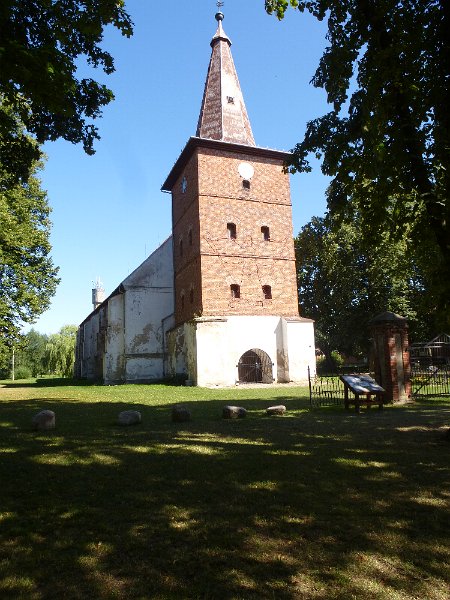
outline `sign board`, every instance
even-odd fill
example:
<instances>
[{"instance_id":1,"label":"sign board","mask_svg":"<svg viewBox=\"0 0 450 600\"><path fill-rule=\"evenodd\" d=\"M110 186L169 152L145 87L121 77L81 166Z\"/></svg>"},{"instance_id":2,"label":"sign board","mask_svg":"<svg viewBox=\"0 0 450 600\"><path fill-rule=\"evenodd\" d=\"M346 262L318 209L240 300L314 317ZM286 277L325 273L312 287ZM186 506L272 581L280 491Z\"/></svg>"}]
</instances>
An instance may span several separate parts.
<instances>
[{"instance_id":1,"label":"sign board","mask_svg":"<svg viewBox=\"0 0 450 600\"><path fill-rule=\"evenodd\" d=\"M358 394L374 394L384 392L386 391L378 384L377 384L375 380L368 375L363 374L359 375L353 374L355 375L344 375L339 378L348 386L348 387L353 393Z\"/></svg>"}]
</instances>

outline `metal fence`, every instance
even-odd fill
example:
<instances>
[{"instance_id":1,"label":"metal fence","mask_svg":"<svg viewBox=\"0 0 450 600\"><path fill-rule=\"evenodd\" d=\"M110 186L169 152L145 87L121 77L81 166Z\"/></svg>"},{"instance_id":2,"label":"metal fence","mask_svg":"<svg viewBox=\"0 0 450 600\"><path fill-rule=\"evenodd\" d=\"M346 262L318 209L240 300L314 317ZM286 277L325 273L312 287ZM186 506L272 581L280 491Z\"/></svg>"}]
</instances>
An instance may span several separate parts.
<instances>
[{"instance_id":1,"label":"metal fence","mask_svg":"<svg viewBox=\"0 0 450 600\"><path fill-rule=\"evenodd\" d=\"M450 395L450 336L447 334L440 334L428 342L412 344L410 348L412 395L414 397L439 396L445 396Z\"/></svg>"},{"instance_id":2,"label":"metal fence","mask_svg":"<svg viewBox=\"0 0 450 600\"><path fill-rule=\"evenodd\" d=\"M412 397L445 396L450 396L450 365L446 362L441 362L437 364L436 360L431 361L422 359L421 361L414 361L411 365L411 383ZM310 401L311 406L315 407L337 405L344 405L344 384L340 379L340 375L348 374L348 370L316 375L312 378L308 369ZM353 369L351 373L367 373L367 366L366 369Z\"/></svg>"},{"instance_id":3,"label":"metal fence","mask_svg":"<svg viewBox=\"0 0 450 600\"><path fill-rule=\"evenodd\" d=\"M445 362L440 362L440 364L435 360L422 360L411 363L411 371L412 397L440 396L445 396L450 395L450 365Z\"/></svg>"},{"instance_id":4,"label":"metal fence","mask_svg":"<svg viewBox=\"0 0 450 600\"><path fill-rule=\"evenodd\" d=\"M366 365L357 365L359 366L345 367L334 372L318 374L312 378L308 367L308 374L310 398L310 404L314 407L338 405L344 405L344 385L339 376L351 373L359 373L357 374L367 373L368 370Z\"/></svg>"}]
</instances>

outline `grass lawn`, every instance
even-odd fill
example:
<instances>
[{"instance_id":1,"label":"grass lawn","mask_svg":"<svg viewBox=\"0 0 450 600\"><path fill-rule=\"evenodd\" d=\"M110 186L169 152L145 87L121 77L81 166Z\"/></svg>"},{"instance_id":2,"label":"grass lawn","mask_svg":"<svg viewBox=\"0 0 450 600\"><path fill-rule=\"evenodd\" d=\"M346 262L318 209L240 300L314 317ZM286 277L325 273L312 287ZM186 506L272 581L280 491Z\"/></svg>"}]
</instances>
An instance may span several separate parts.
<instances>
[{"instance_id":1,"label":"grass lawn","mask_svg":"<svg viewBox=\"0 0 450 600\"><path fill-rule=\"evenodd\" d=\"M362 409L359 415L337 407L310 410L306 388L283 387L208 389L156 385L76 386L50 381L6 383L0 389L0 598L22 599L277 599L446 600L450 599L449 441L443 436L450 423L450 399L436 398L380 411ZM31 431L31 417L44 407L56 411L57 429L42 434ZM130 408L142 411L143 424L122 429L115 424L119 411ZM194 418L188 424L171 423L171 407L181 402L190 409ZM222 406L231 403L248 408L246 419L222 420ZM286 416L266 417L265 408L276 403L286 404Z\"/></svg>"}]
</instances>

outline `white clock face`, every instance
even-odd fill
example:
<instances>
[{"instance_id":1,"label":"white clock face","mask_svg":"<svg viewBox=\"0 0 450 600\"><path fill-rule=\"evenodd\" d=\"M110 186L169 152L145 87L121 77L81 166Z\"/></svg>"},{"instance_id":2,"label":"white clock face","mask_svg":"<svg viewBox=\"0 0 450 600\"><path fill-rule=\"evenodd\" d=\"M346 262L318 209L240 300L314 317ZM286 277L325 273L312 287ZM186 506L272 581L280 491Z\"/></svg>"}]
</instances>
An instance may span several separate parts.
<instances>
[{"instance_id":1,"label":"white clock face","mask_svg":"<svg viewBox=\"0 0 450 600\"><path fill-rule=\"evenodd\" d=\"M243 179L248 180L249 180L253 177L254 173L254 169L252 165L248 163L244 162L243 162L239 164L238 169L239 174Z\"/></svg>"},{"instance_id":2,"label":"white clock face","mask_svg":"<svg viewBox=\"0 0 450 600\"><path fill-rule=\"evenodd\" d=\"M185 176L184 176L181 183L181 187L182 193L185 193L187 189L187 180Z\"/></svg>"}]
</instances>

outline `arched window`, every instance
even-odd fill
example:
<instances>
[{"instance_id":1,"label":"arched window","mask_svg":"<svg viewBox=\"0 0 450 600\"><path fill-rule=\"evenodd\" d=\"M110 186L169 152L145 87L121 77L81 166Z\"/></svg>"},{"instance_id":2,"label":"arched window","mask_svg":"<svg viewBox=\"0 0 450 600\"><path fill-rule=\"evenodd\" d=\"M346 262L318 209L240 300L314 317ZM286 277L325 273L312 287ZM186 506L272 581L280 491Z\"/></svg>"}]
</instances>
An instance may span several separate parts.
<instances>
[{"instance_id":1,"label":"arched window","mask_svg":"<svg viewBox=\"0 0 450 600\"><path fill-rule=\"evenodd\" d=\"M183 241L184 240L180 239L179 244L179 255L182 256L183 256Z\"/></svg>"},{"instance_id":2,"label":"arched window","mask_svg":"<svg viewBox=\"0 0 450 600\"><path fill-rule=\"evenodd\" d=\"M188 233L188 236L189 246L192 246L193 243L192 230L191 228Z\"/></svg>"},{"instance_id":3,"label":"arched window","mask_svg":"<svg viewBox=\"0 0 450 600\"><path fill-rule=\"evenodd\" d=\"M240 286L237 284L231 284L230 287L231 296L233 299L240 298Z\"/></svg>"},{"instance_id":4,"label":"arched window","mask_svg":"<svg viewBox=\"0 0 450 600\"><path fill-rule=\"evenodd\" d=\"M268 226L262 226L261 229L262 237L264 241L270 241L270 230Z\"/></svg>"},{"instance_id":5,"label":"arched window","mask_svg":"<svg viewBox=\"0 0 450 600\"><path fill-rule=\"evenodd\" d=\"M194 300L194 289L192 288L190 288L189 296L190 298L190 303L192 304Z\"/></svg>"},{"instance_id":6,"label":"arched window","mask_svg":"<svg viewBox=\"0 0 450 600\"><path fill-rule=\"evenodd\" d=\"M184 310L185 302L185 297L183 292L181 295L181 309Z\"/></svg>"},{"instance_id":7,"label":"arched window","mask_svg":"<svg viewBox=\"0 0 450 600\"><path fill-rule=\"evenodd\" d=\"M236 224L231 222L230 221L227 225L228 238L231 239L236 239Z\"/></svg>"},{"instance_id":8,"label":"arched window","mask_svg":"<svg viewBox=\"0 0 450 600\"><path fill-rule=\"evenodd\" d=\"M245 179L243 179L242 184L244 189L245 189L249 190L251 186L250 181Z\"/></svg>"},{"instance_id":9,"label":"arched window","mask_svg":"<svg viewBox=\"0 0 450 600\"><path fill-rule=\"evenodd\" d=\"M269 285L264 285L263 287L262 285L263 296L264 294L264 299L272 299L272 293L271 286Z\"/></svg>"}]
</instances>

